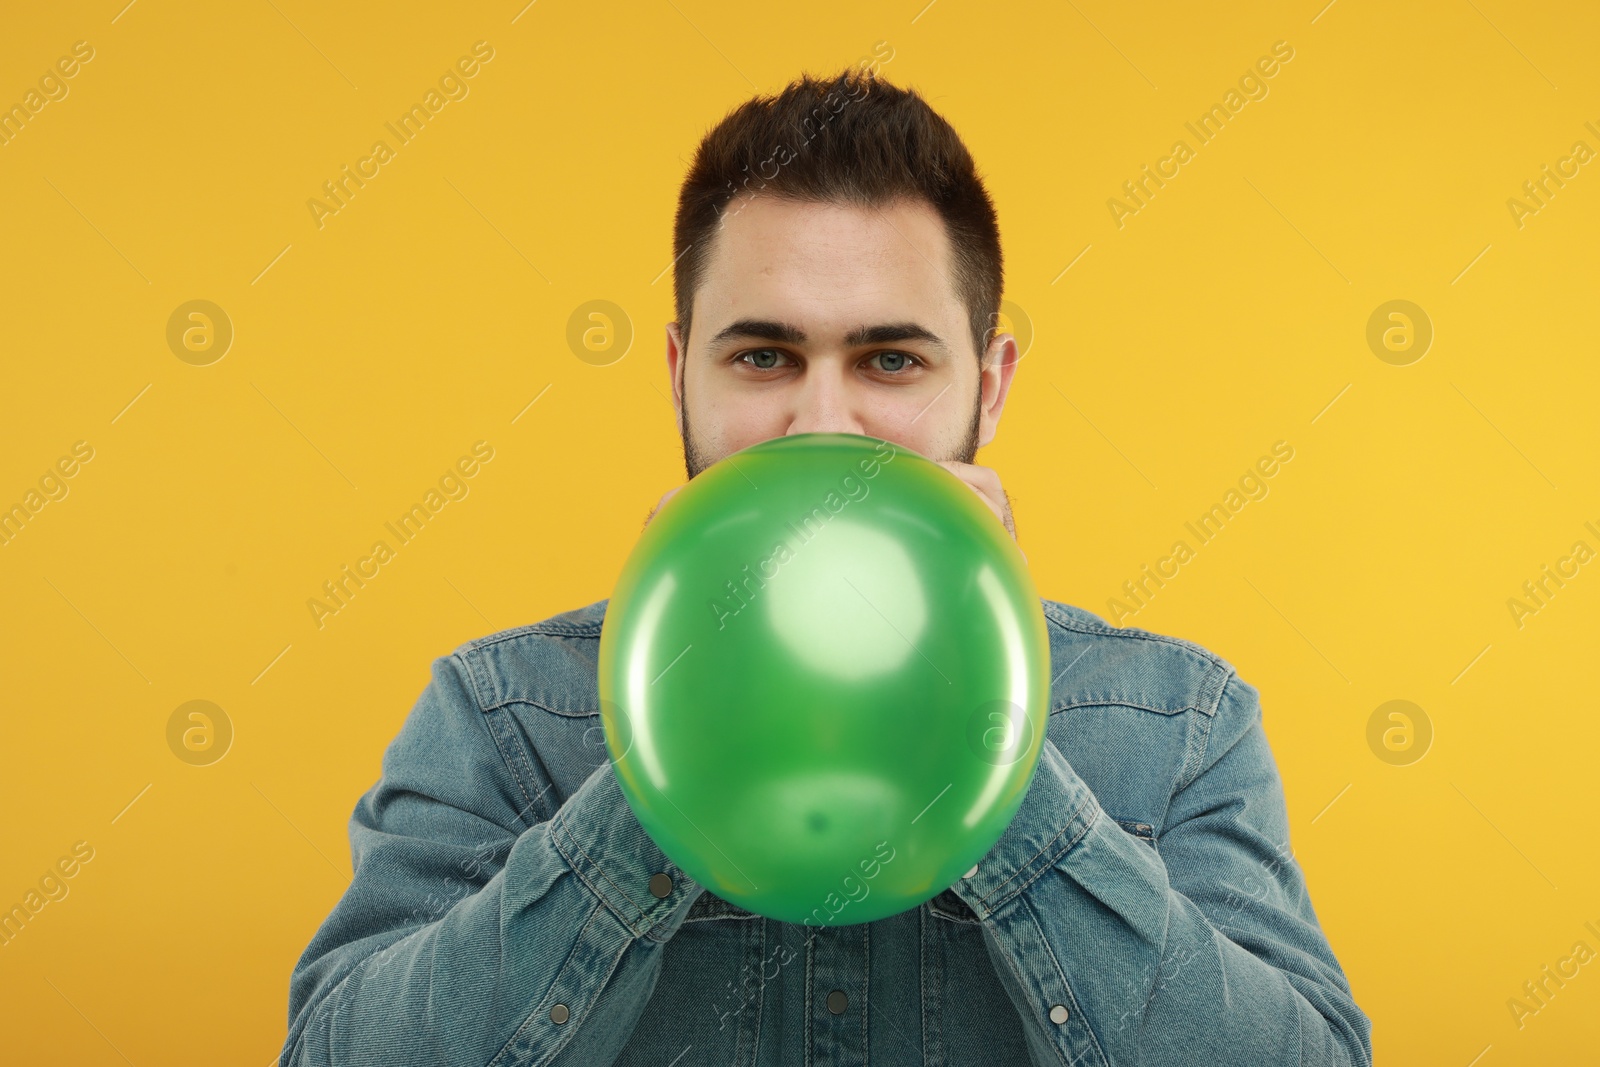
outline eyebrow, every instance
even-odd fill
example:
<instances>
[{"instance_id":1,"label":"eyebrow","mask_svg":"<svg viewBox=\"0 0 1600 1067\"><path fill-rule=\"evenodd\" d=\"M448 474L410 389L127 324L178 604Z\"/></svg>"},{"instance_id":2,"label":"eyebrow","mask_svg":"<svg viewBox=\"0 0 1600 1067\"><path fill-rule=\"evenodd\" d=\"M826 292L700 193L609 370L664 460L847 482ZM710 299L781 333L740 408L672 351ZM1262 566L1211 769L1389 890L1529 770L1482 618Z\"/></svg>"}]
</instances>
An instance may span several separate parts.
<instances>
[{"instance_id":1,"label":"eyebrow","mask_svg":"<svg viewBox=\"0 0 1600 1067\"><path fill-rule=\"evenodd\" d=\"M844 337L845 346L854 347L902 341L922 341L948 353L949 345L936 334L916 322L904 321L900 322L857 326ZM711 338L709 345L714 348L730 340L743 339L775 341L795 345L804 345L808 338L803 330L792 324L770 320L740 319L728 325Z\"/></svg>"}]
</instances>

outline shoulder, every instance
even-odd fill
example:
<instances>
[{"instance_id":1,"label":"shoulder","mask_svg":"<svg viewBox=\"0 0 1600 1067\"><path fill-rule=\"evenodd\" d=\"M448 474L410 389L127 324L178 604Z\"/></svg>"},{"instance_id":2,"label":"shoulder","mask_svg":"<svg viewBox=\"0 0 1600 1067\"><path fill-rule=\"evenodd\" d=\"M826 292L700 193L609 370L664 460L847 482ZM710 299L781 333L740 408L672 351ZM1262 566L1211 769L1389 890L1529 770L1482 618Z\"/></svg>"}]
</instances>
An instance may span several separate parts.
<instances>
[{"instance_id":1,"label":"shoulder","mask_svg":"<svg viewBox=\"0 0 1600 1067\"><path fill-rule=\"evenodd\" d=\"M1168 797L1191 783L1243 741L1264 731L1259 694L1224 656L1193 641L1133 627L1115 627L1090 611L1060 602L1042 600L1049 631L1052 672L1050 720L1075 765L1107 804L1159 823ZM1147 773L1129 775L1129 768L1144 768Z\"/></svg>"},{"instance_id":2,"label":"shoulder","mask_svg":"<svg viewBox=\"0 0 1600 1067\"><path fill-rule=\"evenodd\" d=\"M1041 598L1049 633L1052 664L1052 712L1088 705L1123 705L1171 715L1188 710L1212 717L1225 707L1224 696L1247 690L1252 698L1255 692L1238 675L1232 662L1194 641L1134 627L1115 627L1094 613L1074 605Z\"/></svg>"},{"instance_id":3,"label":"shoulder","mask_svg":"<svg viewBox=\"0 0 1600 1067\"><path fill-rule=\"evenodd\" d=\"M460 663L481 709L486 711L512 704L531 704L560 715L577 716L592 715L598 711L597 673L599 641L608 598L552 616L539 622L499 631L461 644L450 655Z\"/></svg>"}]
</instances>

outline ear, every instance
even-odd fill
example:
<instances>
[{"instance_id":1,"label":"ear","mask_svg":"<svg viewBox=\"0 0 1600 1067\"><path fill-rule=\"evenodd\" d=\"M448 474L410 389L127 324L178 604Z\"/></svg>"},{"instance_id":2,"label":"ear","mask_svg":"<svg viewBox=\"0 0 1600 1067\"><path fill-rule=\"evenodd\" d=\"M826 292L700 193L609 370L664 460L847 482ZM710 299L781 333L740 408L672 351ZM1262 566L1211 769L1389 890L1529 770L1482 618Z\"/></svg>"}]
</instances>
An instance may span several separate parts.
<instances>
[{"instance_id":1,"label":"ear","mask_svg":"<svg viewBox=\"0 0 1600 1067\"><path fill-rule=\"evenodd\" d=\"M682 336L678 323L674 321L666 324L666 358L672 402L674 406L681 432L683 403L683 375L686 369L686 362Z\"/></svg>"},{"instance_id":2,"label":"ear","mask_svg":"<svg viewBox=\"0 0 1600 1067\"><path fill-rule=\"evenodd\" d=\"M1014 335L1000 332L991 338L979 368L981 404L979 447L985 446L993 440L1020 356Z\"/></svg>"}]
</instances>

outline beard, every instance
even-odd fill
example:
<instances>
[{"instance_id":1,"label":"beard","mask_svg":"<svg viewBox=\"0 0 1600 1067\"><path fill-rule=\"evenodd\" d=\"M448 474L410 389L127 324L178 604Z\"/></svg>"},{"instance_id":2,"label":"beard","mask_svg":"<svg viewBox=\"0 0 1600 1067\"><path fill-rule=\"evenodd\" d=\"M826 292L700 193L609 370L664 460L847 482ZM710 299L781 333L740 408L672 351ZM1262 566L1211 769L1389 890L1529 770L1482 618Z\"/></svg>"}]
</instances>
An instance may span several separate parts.
<instances>
[{"instance_id":1,"label":"beard","mask_svg":"<svg viewBox=\"0 0 1600 1067\"><path fill-rule=\"evenodd\" d=\"M681 400L682 414L680 429L687 478L690 480L723 457L713 456L698 447L694 439L690 422L687 395L687 375L685 374ZM927 457L937 462L952 461L967 464L974 463L979 443L982 391L980 381L964 439L956 451L952 455Z\"/></svg>"}]
</instances>

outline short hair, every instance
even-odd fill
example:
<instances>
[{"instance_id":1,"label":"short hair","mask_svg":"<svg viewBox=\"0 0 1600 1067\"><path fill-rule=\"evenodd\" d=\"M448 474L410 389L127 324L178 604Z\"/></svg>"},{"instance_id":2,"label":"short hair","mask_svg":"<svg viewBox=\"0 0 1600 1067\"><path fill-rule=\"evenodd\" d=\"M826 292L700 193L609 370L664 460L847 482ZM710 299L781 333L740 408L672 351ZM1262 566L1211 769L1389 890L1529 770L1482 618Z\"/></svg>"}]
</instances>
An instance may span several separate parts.
<instances>
[{"instance_id":1,"label":"short hair","mask_svg":"<svg viewBox=\"0 0 1600 1067\"><path fill-rule=\"evenodd\" d=\"M694 294L701 283L726 206L742 192L801 202L830 202L876 208L906 199L927 201L942 219L950 247L953 290L967 308L972 339L980 362L996 324L1003 287L1003 260L996 212L970 154L953 127L914 90L890 85L872 68L863 65L820 80L804 74L775 95L754 97L730 111L700 142L680 191L674 229L674 294L676 315L687 347Z\"/></svg>"}]
</instances>

